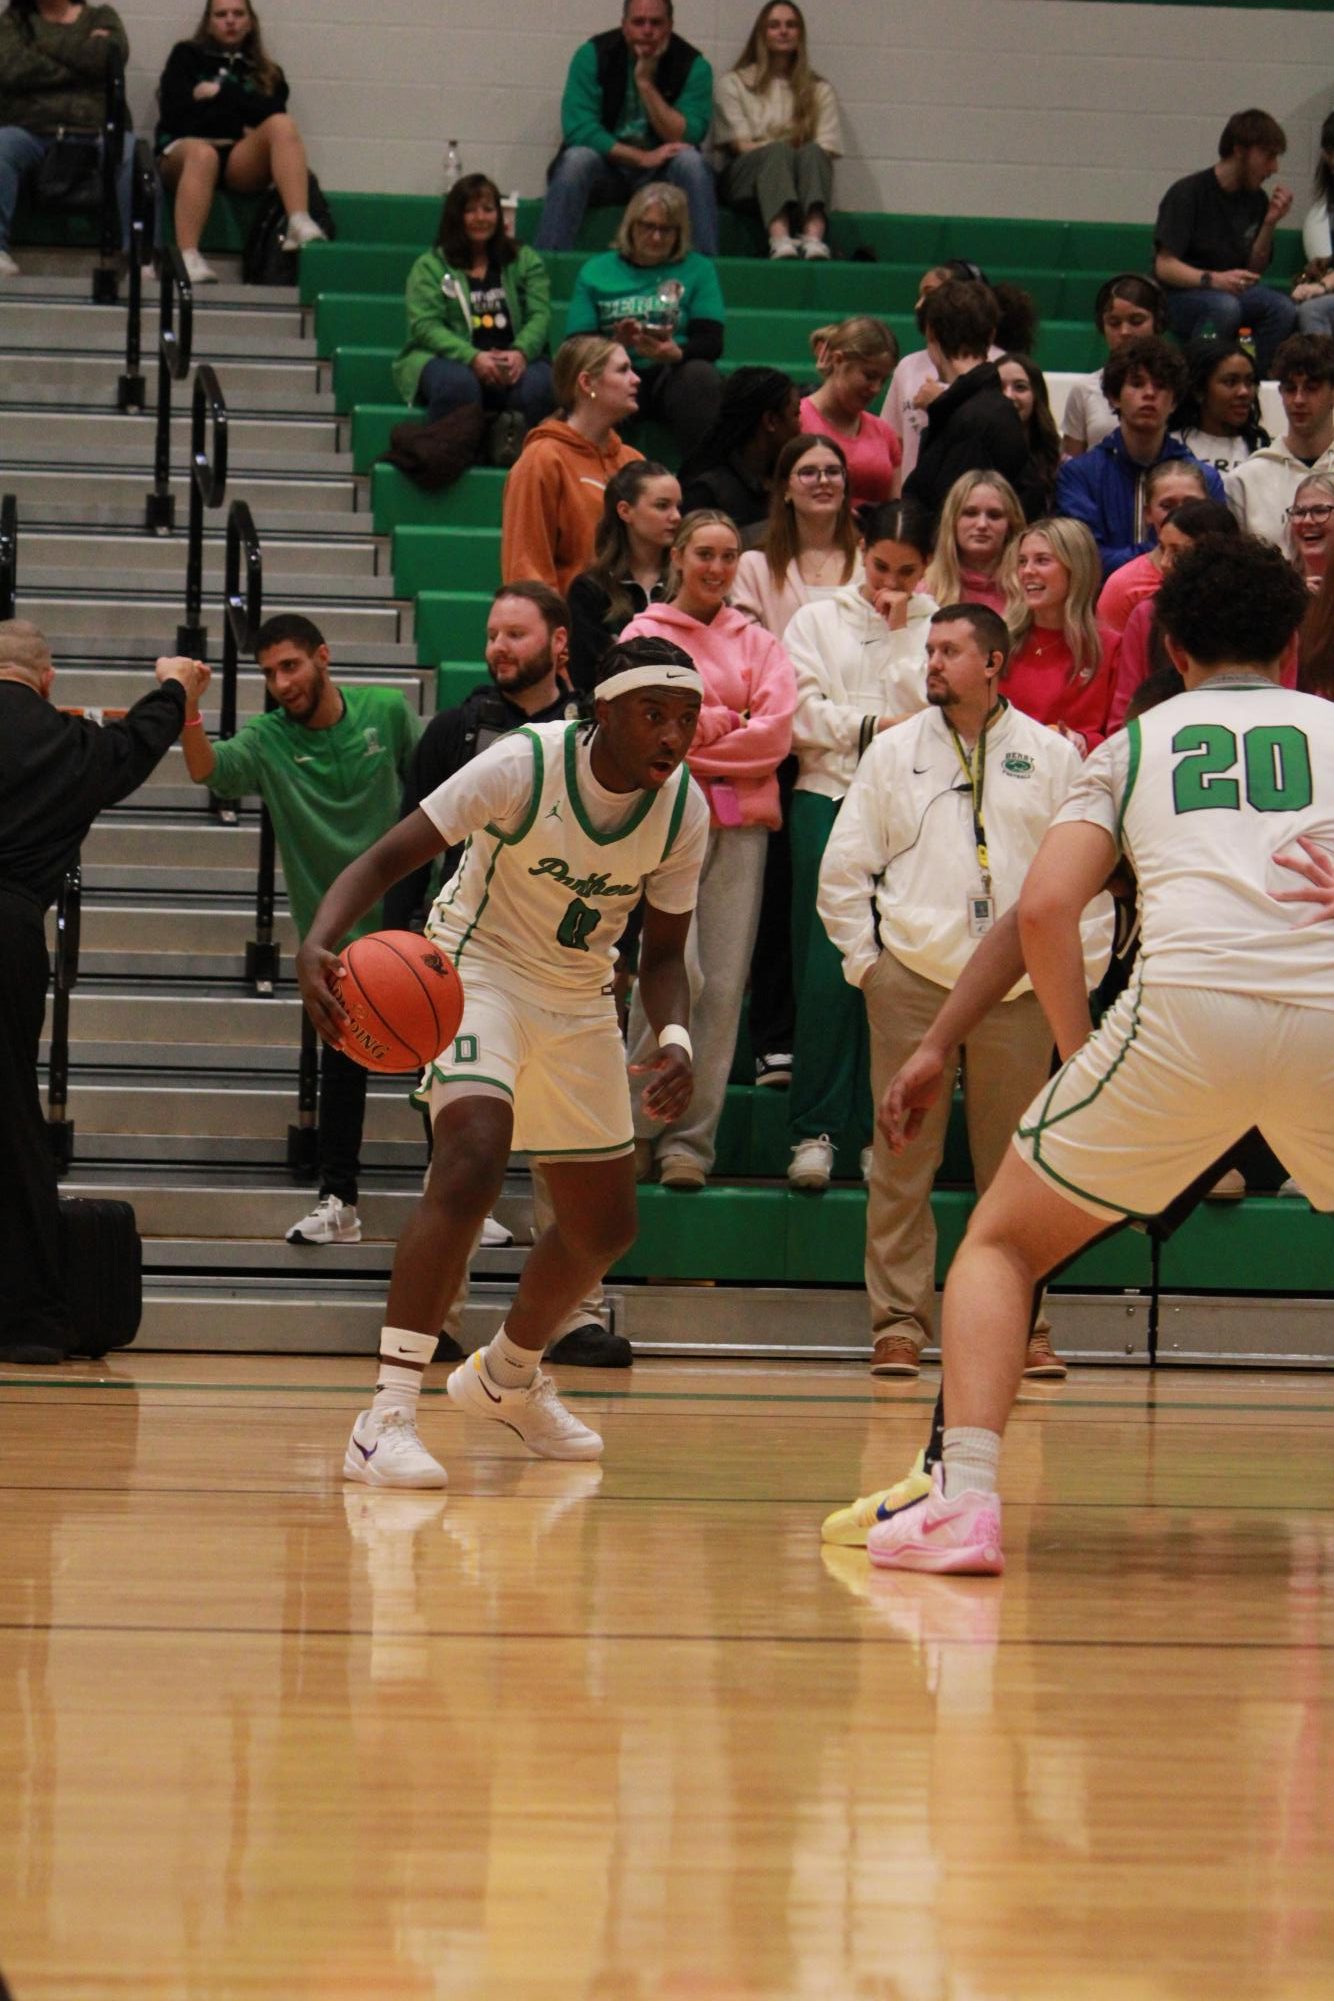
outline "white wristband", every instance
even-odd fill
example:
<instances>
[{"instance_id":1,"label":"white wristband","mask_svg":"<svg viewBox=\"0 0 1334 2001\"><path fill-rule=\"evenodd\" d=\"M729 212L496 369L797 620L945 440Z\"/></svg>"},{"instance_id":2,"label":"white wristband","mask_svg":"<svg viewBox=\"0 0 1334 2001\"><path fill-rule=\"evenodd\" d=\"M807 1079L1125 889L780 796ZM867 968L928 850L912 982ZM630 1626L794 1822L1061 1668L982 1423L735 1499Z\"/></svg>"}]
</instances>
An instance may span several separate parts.
<instances>
[{"instance_id":1,"label":"white wristband","mask_svg":"<svg viewBox=\"0 0 1334 2001\"><path fill-rule=\"evenodd\" d=\"M676 1023L669 1023L658 1033L658 1048L664 1048L670 1045L678 1046L683 1049L688 1059L693 1060L693 1047L688 1030L683 1025Z\"/></svg>"}]
</instances>

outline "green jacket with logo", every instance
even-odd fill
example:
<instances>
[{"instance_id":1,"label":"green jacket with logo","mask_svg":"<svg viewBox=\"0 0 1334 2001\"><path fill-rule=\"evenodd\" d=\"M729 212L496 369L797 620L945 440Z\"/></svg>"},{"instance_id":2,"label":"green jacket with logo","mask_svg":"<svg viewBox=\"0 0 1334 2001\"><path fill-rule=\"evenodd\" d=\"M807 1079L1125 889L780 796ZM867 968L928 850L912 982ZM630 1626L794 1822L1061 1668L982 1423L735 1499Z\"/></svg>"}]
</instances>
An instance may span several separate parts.
<instances>
[{"instance_id":1,"label":"green jacket with logo","mask_svg":"<svg viewBox=\"0 0 1334 2001\"><path fill-rule=\"evenodd\" d=\"M410 404L414 399L421 372L429 360L438 356L470 366L478 352L469 337L471 325L470 280L466 270L448 265L437 248L416 259L406 285L407 340L393 365L393 378L399 394ZM550 329L550 277L539 254L529 246L518 245L516 257L502 267L501 276L515 332L514 347L530 362L546 352Z\"/></svg>"}]
</instances>

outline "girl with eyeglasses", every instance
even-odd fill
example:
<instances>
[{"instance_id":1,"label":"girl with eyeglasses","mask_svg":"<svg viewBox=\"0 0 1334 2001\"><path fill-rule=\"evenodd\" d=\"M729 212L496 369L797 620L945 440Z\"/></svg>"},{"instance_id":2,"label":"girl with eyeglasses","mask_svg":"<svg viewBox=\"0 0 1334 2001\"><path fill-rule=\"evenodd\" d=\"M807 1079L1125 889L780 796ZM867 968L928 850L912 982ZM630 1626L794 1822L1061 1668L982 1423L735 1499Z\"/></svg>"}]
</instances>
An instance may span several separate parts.
<instances>
[{"instance_id":1,"label":"girl with eyeglasses","mask_svg":"<svg viewBox=\"0 0 1334 2001\"><path fill-rule=\"evenodd\" d=\"M733 596L734 605L781 639L792 616L799 607L857 580L860 561L844 454L838 442L803 431L783 448L777 460L767 533L761 547L745 551L740 560Z\"/></svg>"},{"instance_id":2,"label":"girl with eyeglasses","mask_svg":"<svg viewBox=\"0 0 1334 2001\"><path fill-rule=\"evenodd\" d=\"M1288 547L1293 560L1313 592L1319 589L1331 565L1330 556L1334 543L1334 474L1315 473L1302 480L1286 513Z\"/></svg>"},{"instance_id":3,"label":"girl with eyeglasses","mask_svg":"<svg viewBox=\"0 0 1334 2001\"><path fill-rule=\"evenodd\" d=\"M640 412L668 426L683 457L694 451L716 422L722 398L722 381L716 365L724 349L724 304L715 263L692 249L689 208L684 191L667 182L653 181L638 190L629 201L611 250L589 259L577 272L565 326L566 335L597 332L624 345L640 378Z\"/></svg>"}]
</instances>

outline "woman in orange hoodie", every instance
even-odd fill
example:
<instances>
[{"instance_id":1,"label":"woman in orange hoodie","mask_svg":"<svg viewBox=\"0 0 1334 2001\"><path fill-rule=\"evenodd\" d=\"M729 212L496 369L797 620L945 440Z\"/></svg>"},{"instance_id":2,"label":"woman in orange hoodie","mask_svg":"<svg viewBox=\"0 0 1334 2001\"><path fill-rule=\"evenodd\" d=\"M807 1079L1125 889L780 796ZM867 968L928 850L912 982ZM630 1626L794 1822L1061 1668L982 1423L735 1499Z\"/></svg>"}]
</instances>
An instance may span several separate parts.
<instances>
[{"instance_id":1,"label":"woman in orange hoodie","mask_svg":"<svg viewBox=\"0 0 1334 2001\"><path fill-rule=\"evenodd\" d=\"M507 477L503 496L501 566L503 583L537 579L564 595L574 577L589 566L607 482L625 465L643 456L623 443L614 427L636 413L639 381L625 348L596 334L566 339L557 352L552 372L558 413L530 430L519 458Z\"/></svg>"},{"instance_id":2,"label":"woman in orange hoodie","mask_svg":"<svg viewBox=\"0 0 1334 2001\"><path fill-rule=\"evenodd\" d=\"M701 1189L713 1164L715 1132L721 1116L759 914L768 834L781 824L776 768L789 752L796 697L795 672L780 641L726 602L736 578L741 539L731 518L717 510L699 508L683 519L674 543L668 601L650 606L627 625L623 638L650 636L671 639L692 657L705 683L705 697L687 761L710 806L710 833L686 955L690 975L694 1086L690 1107L677 1123L662 1129L636 1112L636 1134L651 1142L662 1184L679 1189ZM650 1060L655 1039L636 995L629 1026L632 1065Z\"/></svg>"}]
</instances>

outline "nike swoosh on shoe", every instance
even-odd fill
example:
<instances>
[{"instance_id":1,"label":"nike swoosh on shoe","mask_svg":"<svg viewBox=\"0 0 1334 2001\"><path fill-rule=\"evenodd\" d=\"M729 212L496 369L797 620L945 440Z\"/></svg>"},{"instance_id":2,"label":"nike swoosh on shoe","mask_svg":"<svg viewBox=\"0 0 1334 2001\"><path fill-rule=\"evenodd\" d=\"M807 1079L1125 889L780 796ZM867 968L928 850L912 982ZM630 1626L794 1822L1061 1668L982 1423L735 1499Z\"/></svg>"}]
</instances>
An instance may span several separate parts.
<instances>
[{"instance_id":1,"label":"nike swoosh on shoe","mask_svg":"<svg viewBox=\"0 0 1334 2001\"><path fill-rule=\"evenodd\" d=\"M353 1442L357 1449L362 1455L364 1461L368 1462L379 1451L379 1442L372 1448L366 1448L355 1438Z\"/></svg>"}]
</instances>

